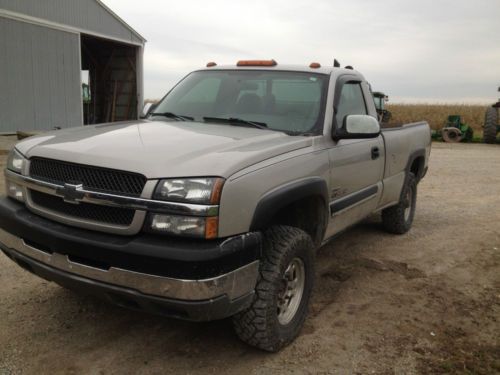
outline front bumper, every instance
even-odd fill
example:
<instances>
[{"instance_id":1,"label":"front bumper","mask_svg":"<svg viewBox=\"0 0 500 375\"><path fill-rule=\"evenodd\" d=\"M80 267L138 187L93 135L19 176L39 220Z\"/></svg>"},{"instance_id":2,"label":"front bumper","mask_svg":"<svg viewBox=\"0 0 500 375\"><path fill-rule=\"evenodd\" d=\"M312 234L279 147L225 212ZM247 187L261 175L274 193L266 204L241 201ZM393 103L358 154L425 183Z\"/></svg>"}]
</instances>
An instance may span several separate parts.
<instances>
[{"instance_id":1,"label":"front bumper","mask_svg":"<svg viewBox=\"0 0 500 375\"><path fill-rule=\"evenodd\" d=\"M250 233L228 239L208 242L177 240L148 235L128 237L98 233L62 225L34 215L22 205L9 199L0 200L0 243L0 247L6 255L24 268L44 278L70 288L99 296L119 305L192 320L212 320L230 316L244 308L251 302L257 278L260 254L260 234Z\"/></svg>"}]
</instances>

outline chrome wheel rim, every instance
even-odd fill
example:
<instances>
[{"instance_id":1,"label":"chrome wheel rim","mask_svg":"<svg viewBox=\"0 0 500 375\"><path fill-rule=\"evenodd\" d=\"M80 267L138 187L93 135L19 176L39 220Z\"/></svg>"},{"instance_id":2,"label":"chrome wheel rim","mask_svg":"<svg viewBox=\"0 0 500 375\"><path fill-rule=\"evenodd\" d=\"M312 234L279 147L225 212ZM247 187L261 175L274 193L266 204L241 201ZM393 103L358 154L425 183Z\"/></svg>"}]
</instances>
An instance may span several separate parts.
<instances>
[{"instance_id":1,"label":"chrome wheel rim","mask_svg":"<svg viewBox=\"0 0 500 375\"><path fill-rule=\"evenodd\" d=\"M277 314L279 323L286 326L294 317L300 305L304 289L305 281L305 269L303 261L297 257L290 262L283 275L282 282L282 288L278 294L277 307Z\"/></svg>"},{"instance_id":2,"label":"chrome wheel rim","mask_svg":"<svg viewBox=\"0 0 500 375\"><path fill-rule=\"evenodd\" d=\"M404 211L404 218L406 222L409 220L411 214L412 208L412 193L413 189L411 188L409 188L407 193L406 196L406 200L405 205L406 207Z\"/></svg>"}]
</instances>

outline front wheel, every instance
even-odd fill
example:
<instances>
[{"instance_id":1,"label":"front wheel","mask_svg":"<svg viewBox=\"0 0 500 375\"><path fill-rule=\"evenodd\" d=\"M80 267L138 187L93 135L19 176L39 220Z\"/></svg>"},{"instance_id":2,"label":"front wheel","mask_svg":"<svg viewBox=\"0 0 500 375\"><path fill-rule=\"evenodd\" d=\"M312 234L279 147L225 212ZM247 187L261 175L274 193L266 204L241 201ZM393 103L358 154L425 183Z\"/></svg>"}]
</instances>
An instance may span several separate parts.
<instances>
[{"instance_id":1,"label":"front wheel","mask_svg":"<svg viewBox=\"0 0 500 375\"><path fill-rule=\"evenodd\" d=\"M400 200L398 204L385 209L382 212L382 220L384 227L388 232L396 234L404 234L410 229L414 218L416 208L417 186L416 178L414 174L409 172L404 183Z\"/></svg>"},{"instance_id":2,"label":"front wheel","mask_svg":"<svg viewBox=\"0 0 500 375\"><path fill-rule=\"evenodd\" d=\"M233 324L236 332L240 339L251 345L270 352L275 352L287 345L299 334L306 317L314 279L314 246L311 237L305 232L297 228L285 226L276 226L267 230L264 235L264 252L260 267L260 272L255 291L255 295L251 306L233 317Z\"/></svg>"}]
</instances>

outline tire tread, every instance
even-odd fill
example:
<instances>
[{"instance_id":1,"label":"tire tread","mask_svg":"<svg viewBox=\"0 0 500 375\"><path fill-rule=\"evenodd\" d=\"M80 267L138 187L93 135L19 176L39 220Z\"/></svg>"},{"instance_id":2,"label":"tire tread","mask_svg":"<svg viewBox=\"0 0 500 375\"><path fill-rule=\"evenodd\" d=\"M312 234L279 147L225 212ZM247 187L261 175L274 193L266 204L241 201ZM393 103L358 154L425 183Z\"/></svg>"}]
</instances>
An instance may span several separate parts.
<instances>
[{"instance_id":1,"label":"tire tread","mask_svg":"<svg viewBox=\"0 0 500 375\"><path fill-rule=\"evenodd\" d=\"M264 250L253 302L249 308L233 316L233 325L236 333L241 340L255 347L272 352L277 351L291 342L299 332L307 313L307 307L296 322L297 330L287 337L280 335L277 323L276 311L271 308L274 304L276 285L280 282L284 259L287 259L287 254L293 247L306 247L312 254L313 250L313 243L311 237L301 229L285 226L274 226L266 231L264 237ZM309 298L304 289L303 298ZM308 293L310 294L311 284Z\"/></svg>"},{"instance_id":2,"label":"tire tread","mask_svg":"<svg viewBox=\"0 0 500 375\"><path fill-rule=\"evenodd\" d=\"M497 109L493 107L488 107L485 114L485 118L483 134L483 140L485 143L492 144L496 143L498 118Z\"/></svg>"},{"instance_id":3,"label":"tire tread","mask_svg":"<svg viewBox=\"0 0 500 375\"><path fill-rule=\"evenodd\" d=\"M396 205L385 209L382 212L382 220L385 230L391 233L396 234L403 234L407 232L411 227L412 222L415 209L416 197L415 197L413 204L413 212L410 217L409 222L405 221L404 216L405 207L403 203L403 200L409 187L413 185L414 195L416 196L417 188L416 179L415 175L410 172L407 176L403 189L400 202Z\"/></svg>"}]
</instances>

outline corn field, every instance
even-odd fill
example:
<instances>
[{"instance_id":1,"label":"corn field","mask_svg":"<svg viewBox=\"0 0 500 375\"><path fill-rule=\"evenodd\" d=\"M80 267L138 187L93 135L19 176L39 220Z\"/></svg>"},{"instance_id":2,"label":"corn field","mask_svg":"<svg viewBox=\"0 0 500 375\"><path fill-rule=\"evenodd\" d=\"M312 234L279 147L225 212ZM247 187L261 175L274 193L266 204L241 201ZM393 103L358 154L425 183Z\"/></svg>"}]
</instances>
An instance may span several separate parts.
<instances>
[{"instance_id":1,"label":"corn field","mask_svg":"<svg viewBox=\"0 0 500 375\"><path fill-rule=\"evenodd\" d=\"M388 104L387 109L392 112L392 118L391 122L396 124L407 123L424 120L428 122L431 128L437 130L443 127L449 115L460 115L463 121L472 127L476 131L482 131L486 106L480 105L470 105L466 104L458 105L432 104Z\"/></svg>"}]
</instances>

